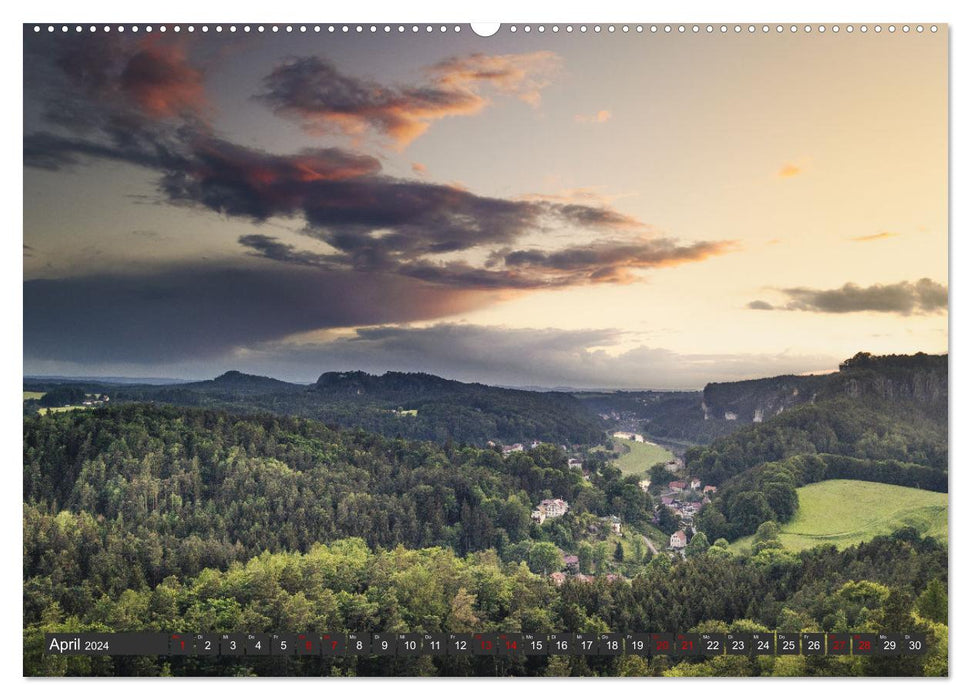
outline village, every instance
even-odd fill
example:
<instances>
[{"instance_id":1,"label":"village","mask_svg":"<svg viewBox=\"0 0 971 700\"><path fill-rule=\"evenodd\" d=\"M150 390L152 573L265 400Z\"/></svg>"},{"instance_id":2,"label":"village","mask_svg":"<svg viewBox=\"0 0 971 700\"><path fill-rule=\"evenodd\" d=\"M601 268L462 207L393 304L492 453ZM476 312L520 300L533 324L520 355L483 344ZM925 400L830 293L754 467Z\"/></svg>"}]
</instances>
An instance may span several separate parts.
<instances>
[{"instance_id":1,"label":"village","mask_svg":"<svg viewBox=\"0 0 971 700\"><path fill-rule=\"evenodd\" d=\"M653 541L643 533L631 531L626 534L621 516L614 514L600 517L601 523L590 528L592 536L601 532L622 538L627 534L641 539L653 557L663 554L684 559L687 546L694 532L695 518L717 491L717 486L703 483L699 477L684 476L684 461L675 455L663 463L663 473L675 478L660 485L653 485L648 471L658 472L658 465L644 464L641 473L645 475L638 483L639 487L654 498ZM549 574L550 579L559 586L567 580L586 582L594 580L594 576L581 571L579 556L561 550L562 568ZM570 511L570 503L562 498L548 498L539 502L531 512L531 519L538 525L565 515ZM504 457L536 448L543 444L538 440L531 440L523 443L499 444L490 441L490 446L500 449ZM560 448L568 455L567 463L570 469L582 470L584 480L590 480L591 475L581 453L561 444ZM610 433L611 439L653 446L642 434L631 431L620 430ZM672 518L677 519L677 528L670 536L656 528L664 520L670 524ZM602 574L609 579L626 578L621 574L609 572ZM659 539L662 534L666 537L666 544L662 545ZM670 516L663 516L662 508L668 509Z\"/></svg>"},{"instance_id":2,"label":"village","mask_svg":"<svg viewBox=\"0 0 971 700\"><path fill-rule=\"evenodd\" d=\"M660 504L655 506L655 512L659 513L659 508L665 507L670 509L680 521L681 527L670 536L669 549L683 557L685 548L689 540L684 528L693 529L695 517L701 509L711 501L711 496L717 492L717 487L713 485L702 485L701 480L695 477L688 477L686 481L682 480L669 481L666 491L660 496ZM641 481L641 488L646 490L651 486L648 480L646 485Z\"/></svg>"},{"instance_id":3,"label":"village","mask_svg":"<svg viewBox=\"0 0 971 700\"><path fill-rule=\"evenodd\" d=\"M688 477L682 480L675 480L668 482L655 506L654 524L658 526L662 507L668 509L678 521L679 528L668 537L666 551L667 556L684 558L686 548L690 540L689 532L694 534L694 519L703 506L710 502L711 496L717 492L717 487L703 484L697 477ZM550 579L559 586L568 579L589 583L595 577L581 572L578 555L562 553L562 570L550 573ZM561 498L543 499L531 513L532 520L541 525L548 520L564 516L570 509L569 503ZM617 514L600 518L606 532L623 537L625 533L622 520ZM632 532L633 536L642 538L654 556L663 554L644 534ZM624 579L623 574L605 573L607 580ZM651 485L648 479L640 481L641 487L646 493Z\"/></svg>"}]
</instances>

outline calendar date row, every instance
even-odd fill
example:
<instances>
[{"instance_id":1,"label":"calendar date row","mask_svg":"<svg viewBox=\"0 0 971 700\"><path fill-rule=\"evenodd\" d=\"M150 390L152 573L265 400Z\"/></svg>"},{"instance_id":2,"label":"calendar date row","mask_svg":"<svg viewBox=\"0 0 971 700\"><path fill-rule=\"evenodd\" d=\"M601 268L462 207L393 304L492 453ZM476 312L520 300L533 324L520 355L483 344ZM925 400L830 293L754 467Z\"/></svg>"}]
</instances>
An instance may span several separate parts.
<instances>
[{"instance_id":1,"label":"calendar date row","mask_svg":"<svg viewBox=\"0 0 971 700\"><path fill-rule=\"evenodd\" d=\"M923 634L827 633L766 633L563 633L545 634L523 633L367 633L333 634L161 633L47 634L45 652L54 655L276 656L342 657L347 656L543 656L552 655L611 656L626 655L688 657L731 655L774 655L839 656L916 655L926 652L927 641Z\"/></svg>"}]
</instances>

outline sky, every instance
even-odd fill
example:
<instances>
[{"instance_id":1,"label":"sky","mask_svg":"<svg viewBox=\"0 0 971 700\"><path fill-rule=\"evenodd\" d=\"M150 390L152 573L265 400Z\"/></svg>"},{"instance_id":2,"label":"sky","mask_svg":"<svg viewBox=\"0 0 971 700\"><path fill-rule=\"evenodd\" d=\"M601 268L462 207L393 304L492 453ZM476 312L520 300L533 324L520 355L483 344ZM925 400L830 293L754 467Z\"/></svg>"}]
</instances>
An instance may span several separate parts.
<instances>
[{"instance_id":1,"label":"sky","mask_svg":"<svg viewBox=\"0 0 971 700\"><path fill-rule=\"evenodd\" d=\"M948 352L947 30L932 34L688 34L500 33L485 39L465 29L458 33L159 34L24 34L24 374L208 378L232 369L306 382L329 370L424 371L462 380L508 385L678 389L775 374L830 371L854 353Z\"/></svg>"}]
</instances>

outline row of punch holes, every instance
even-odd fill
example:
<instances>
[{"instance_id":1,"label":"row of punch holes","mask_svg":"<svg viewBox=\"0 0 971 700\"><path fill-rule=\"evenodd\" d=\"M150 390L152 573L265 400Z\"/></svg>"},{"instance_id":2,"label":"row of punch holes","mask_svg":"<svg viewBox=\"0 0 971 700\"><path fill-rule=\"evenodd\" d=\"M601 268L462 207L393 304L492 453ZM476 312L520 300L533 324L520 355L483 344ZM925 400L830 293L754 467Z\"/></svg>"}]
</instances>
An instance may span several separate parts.
<instances>
[{"instance_id":1,"label":"row of punch holes","mask_svg":"<svg viewBox=\"0 0 971 700\"><path fill-rule=\"evenodd\" d=\"M767 24L729 25L666 24L662 25L583 25L513 25L506 27L507 32L568 33L632 33L704 33L739 34L824 33L883 32L924 33L925 25L839 25L771 25ZM458 25L270 25L191 25L184 25L58 25L34 25L33 32L63 33L98 32L168 32L237 33L264 32L349 34L354 33L433 33L462 32L462 27ZM927 29L934 34L938 31L937 25L930 25Z\"/></svg>"}]
</instances>

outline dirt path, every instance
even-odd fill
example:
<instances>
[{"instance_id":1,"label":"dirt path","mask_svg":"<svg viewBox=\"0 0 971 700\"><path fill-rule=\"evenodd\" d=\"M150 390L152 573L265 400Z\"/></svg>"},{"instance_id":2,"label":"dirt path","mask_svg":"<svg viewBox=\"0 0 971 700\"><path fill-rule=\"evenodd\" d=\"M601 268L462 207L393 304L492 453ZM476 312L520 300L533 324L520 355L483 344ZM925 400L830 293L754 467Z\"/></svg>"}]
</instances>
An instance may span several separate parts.
<instances>
[{"instance_id":1,"label":"dirt path","mask_svg":"<svg viewBox=\"0 0 971 700\"><path fill-rule=\"evenodd\" d=\"M645 535L641 534L641 538L642 537L649 550L651 551L652 555L656 555L660 553L659 552L656 547L650 539Z\"/></svg>"}]
</instances>

